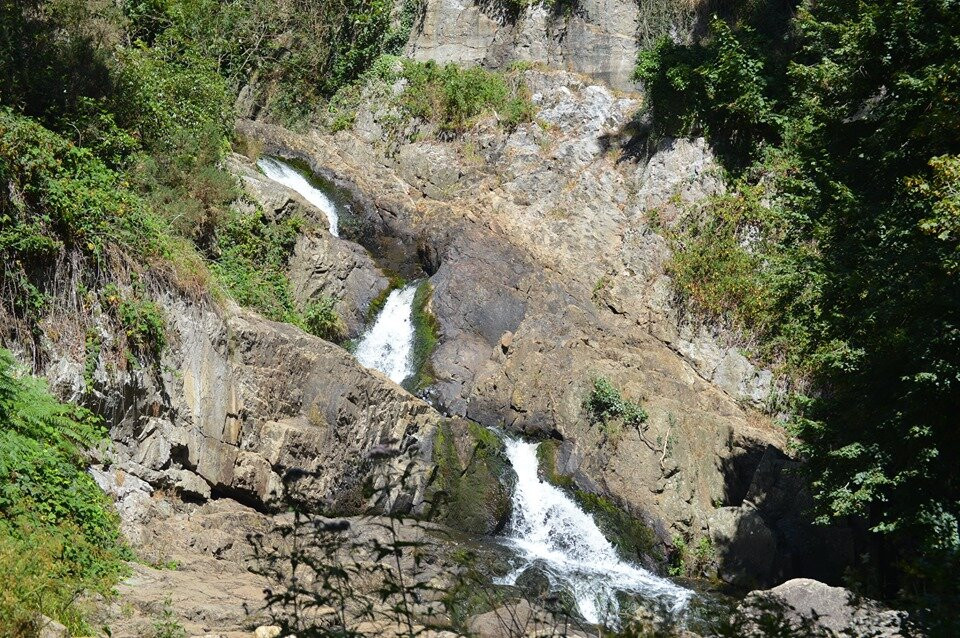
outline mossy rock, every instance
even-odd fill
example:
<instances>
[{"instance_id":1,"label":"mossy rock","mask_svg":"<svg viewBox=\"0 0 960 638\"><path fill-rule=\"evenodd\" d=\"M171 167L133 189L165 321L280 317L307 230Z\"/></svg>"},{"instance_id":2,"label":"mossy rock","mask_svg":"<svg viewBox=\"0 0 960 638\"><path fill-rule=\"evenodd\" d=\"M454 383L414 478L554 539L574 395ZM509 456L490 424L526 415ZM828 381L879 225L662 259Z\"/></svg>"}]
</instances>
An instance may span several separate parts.
<instances>
[{"instance_id":1,"label":"mossy rock","mask_svg":"<svg viewBox=\"0 0 960 638\"><path fill-rule=\"evenodd\" d=\"M573 477L563 473L558 468L558 456L561 444L553 439L541 442L537 451L541 473L545 480L569 493L586 512L592 515L599 528L618 550L624 558L634 561L650 558L661 563L664 559L657 535L649 526L623 509L607 498L578 488Z\"/></svg>"},{"instance_id":2,"label":"mossy rock","mask_svg":"<svg viewBox=\"0 0 960 638\"><path fill-rule=\"evenodd\" d=\"M433 504L433 518L455 529L474 534L493 534L503 529L509 519L511 508L511 494L515 476L505 454L503 442L492 432L472 422L462 419L453 419L440 424L434 442L433 459L436 467L428 500Z\"/></svg>"},{"instance_id":3,"label":"mossy rock","mask_svg":"<svg viewBox=\"0 0 960 638\"><path fill-rule=\"evenodd\" d=\"M625 558L634 561L641 561L647 557L661 563L664 559L660 546L659 538L650 526L618 506L608 498L581 490L574 490L573 495L578 504L587 512L592 515L599 528Z\"/></svg>"}]
</instances>

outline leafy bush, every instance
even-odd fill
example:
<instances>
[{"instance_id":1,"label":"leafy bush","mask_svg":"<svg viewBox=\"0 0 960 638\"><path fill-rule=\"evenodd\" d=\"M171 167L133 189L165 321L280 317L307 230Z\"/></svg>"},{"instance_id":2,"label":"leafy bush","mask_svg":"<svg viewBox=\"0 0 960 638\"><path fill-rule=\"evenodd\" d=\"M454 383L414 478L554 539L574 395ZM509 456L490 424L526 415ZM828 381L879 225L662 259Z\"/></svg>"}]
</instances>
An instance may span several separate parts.
<instances>
[{"instance_id":1,"label":"leafy bush","mask_svg":"<svg viewBox=\"0 0 960 638\"><path fill-rule=\"evenodd\" d=\"M593 383L593 387L584 404L590 416L592 423L606 425L615 419L621 419L624 425L638 427L648 420L648 413L639 405L623 398L619 390L608 380L602 377L597 377Z\"/></svg>"},{"instance_id":2,"label":"leafy bush","mask_svg":"<svg viewBox=\"0 0 960 638\"><path fill-rule=\"evenodd\" d=\"M303 310L303 322L306 330L312 334L329 341L340 341L346 336L346 329L342 320L335 310L335 299L328 296L322 296L309 302Z\"/></svg>"},{"instance_id":3,"label":"leafy bush","mask_svg":"<svg viewBox=\"0 0 960 638\"><path fill-rule=\"evenodd\" d=\"M128 346L136 354L151 357L156 361L166 345L166 324L160 308L154 303L143 298L142 290L136 285L133 289L133 296L124 296L114 284L108 284L103 291L108 310L119 323L126 337Z\"/></svg>"},{"instance_id":4,"label":"leafy bush","mask_svg":"<svg viewBox=\"0 0 960 638\"><path fill-rule=\"evenodd\" d=\"M956 326L960 324L957 211L960 111L950 106L960 100L960 69L955 53L960 31L960 13L951 1L852 3L826 0L779 13L782 25L754 30L753 18L712 23L708 37L687 47L664 42L641 56L637 75L647 83L658 134L706 133L735 179L730 197L709 205L697 231L682 230L674 264L682 290L703 308L717 310L754 332L760 351L787 358L790 377L813 396L794 396L791 429L806 466L821 522L857 519L874 534L859 582L876 584L868 595L901 599L942 635L957 633L954 613L960 593L948 566L960 565L960 439L956 435L956 407L960 402L960 362ZM746 220L754 230L748 240L740 233Z\"/></svg>"},{"instance_id":5,"label":"leafy bush","mask_svg":"<svg viewBox=\"0 0 960 638\"><path fill-rule=\"evenodd\" d=\"M0 175L4 176L0 198L0 251L23 258L48 256L63 248L74 248L96 257L102 257L107 247L113 245L126 249L135 255L150 255L161 251L164 234L140 197L126 188L121 176L108 168L87 149L77 147L30 119L0 107Z\"/></svg>"},{"instance_id":6,"label":"leafy bush","mask_svg":"<svg viewBox=\"0 0 960 638\"><path fill-rule=\"evenodd\" d=\"M42 381L20 374L10 353L0 349L0 485L0 570L7 579L0 597L0 625L28 634L38 614L45 614L65 623L76 632L86 629L75 600L80 592L90 590L106 594L125 569L122 561L128 554L121 541L118 518L105 495L86 472L82 451L98 443L106 433L100 420L85 409L57 402Z\"/></svg>"}]
</instances>

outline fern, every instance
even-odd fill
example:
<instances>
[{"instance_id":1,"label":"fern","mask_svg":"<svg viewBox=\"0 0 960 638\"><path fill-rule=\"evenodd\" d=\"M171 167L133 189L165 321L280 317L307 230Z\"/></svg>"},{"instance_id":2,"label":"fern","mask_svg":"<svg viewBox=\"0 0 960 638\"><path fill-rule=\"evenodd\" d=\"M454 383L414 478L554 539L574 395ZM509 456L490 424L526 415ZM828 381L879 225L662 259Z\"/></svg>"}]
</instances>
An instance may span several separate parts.
<instances>
[{"instance_id":1,"label":"fern","mask_svg":"<svg viewBox=\"0 0 960 638\"><path fill-rule=\"evenodd\" d=\"M81 633L88 633L74 601L81 590L108 592L125 569L122 561L129 553L121 541L118 518L107 497L87 473L83 451L103 439L105 428L89 410L56 400L43 380L24 374L8 351L0 349L0 573L16 574L21 581L0 594L0 627L17 626L42 613L56 618Z\"/></svg>"},{"instance_id":2,"label":"fern","mask_svg":"<svg viewBox=\"0 0 960 638\"><path fill-rule=\"evenodd\" d=\"M61 403L50 393L45 382L18 371L14 358L9 351L0 349L0 429L16 432L22 436L54 446L69 456L76 458L82 449L91 447L105 435L105 431L97 418L88 410L79 406Z\"/></svg>"}]
</instances>

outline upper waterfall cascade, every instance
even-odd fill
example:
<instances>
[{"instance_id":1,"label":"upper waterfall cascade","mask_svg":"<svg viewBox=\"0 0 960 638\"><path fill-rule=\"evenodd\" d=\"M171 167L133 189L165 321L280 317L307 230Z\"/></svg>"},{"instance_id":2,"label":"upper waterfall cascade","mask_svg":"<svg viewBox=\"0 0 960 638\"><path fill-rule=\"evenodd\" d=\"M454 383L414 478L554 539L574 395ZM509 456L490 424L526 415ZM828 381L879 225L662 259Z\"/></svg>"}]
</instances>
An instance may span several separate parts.
<instances>
[{"instance_id":1,"label":"upper waterfall cascade","mask_svg":"<svg viewBox=\"0 0 960 638\"><path fill-rule=\"evenodd\" d=\"M514 584L521 573L533 565L543 570L554 586L560 586L573 593L579 613L589 622L615 625L619 609L617 591L626 592L657 601L674 613L683 611L693 593L638 566L622 561L612 544L607 540L590 515L581 510L562 490L538 478L537 444L505 437L506 453L517 475L517 481L513 496L513 513L509 541L517 551L523 563L503 580L504 584Z\"/></svg>"},{"instance_id":2,"label":"upper waterfall cascade","mask_svg":"<svg viewBox=\"0 0 960 638\"><path fill-rule=\"evenodd\" d=\"M386 375L394 382L401 383L414 374L413 355L415 333L413 321L413 304L418 285L418 281L403 288L391 291L381 311L372 325L363 336L355 352L357 360L366 367L378 370Z\"/></svg>"},{"instance_id":3,"label":"upper waterfall cascade","mask_svg":"<svg viewBox=\"0 0 960 638\"><path fill-rule=\"evenodd\" d=\"M295 191L305 198L312 205L325 213L329 223L329 231L333 236L338 237L338 224L339 218L335 204L323 192L312 185L306 177L289 164L274 158L265 157L257 160L257 165L267 177Z\"/></svg>"}]
</instances>

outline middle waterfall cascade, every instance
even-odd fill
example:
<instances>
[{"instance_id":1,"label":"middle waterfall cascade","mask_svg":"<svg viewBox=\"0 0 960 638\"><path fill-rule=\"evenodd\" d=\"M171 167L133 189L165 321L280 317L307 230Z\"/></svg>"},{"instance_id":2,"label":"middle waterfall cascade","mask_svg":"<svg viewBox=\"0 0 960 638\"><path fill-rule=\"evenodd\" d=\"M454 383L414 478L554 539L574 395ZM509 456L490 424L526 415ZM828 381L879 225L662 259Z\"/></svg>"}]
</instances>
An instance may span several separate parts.
<instances>
[{"instance_id":1,"label":"middle waterfall cascade","mask_svg":"<svg viewBox=\"0 0 960 638\"><path fill-rule=\"evenodd\" d=\"M413 321L413 303L419 282L415 282L403 288L391 291L375 322L363 336L355 352L357 360L366 367L375 369L385 374L394 382L401 383L415 372L413 368L413 356L415 332Z\"/></svg>"},{"instance_id":2,"label":"middle waterfall cascade","mask_svg":"<svg viewBox=\"0 0 960 638\"><path fill-rule=\"evenodd\" d=\"M334 203L320 190L315 187L298 171L288 164L274 158L266 157L257 160L257 165L267 177L295 191L305 198L308 202L323 212L327 217L329 224L329 231L333 236L338 237L338 225L339 217Z\"/></svg>"},{"instance_id":3,"label":"middle waterfall cascade","mask_svg":"<svg viewBox=\"0 0 960 638\"><path fill-rule=\"evenodd\" d=\"M517 481L513 496L513 517L509 542L517 551L523 563L500 582L513 585L521 573L532 566L541 568L554 586L558 585L572 592L579 612L588 622L599 624L615 624L619 609L617 591L627 592L662 603L672 612L677 613L684 609L693 593L651 573L641 567L624 562L590 516L579 508L562 490L538 478L537 444L504 437L507 455L517 475Z\"/></svg>"}]
</instances>

